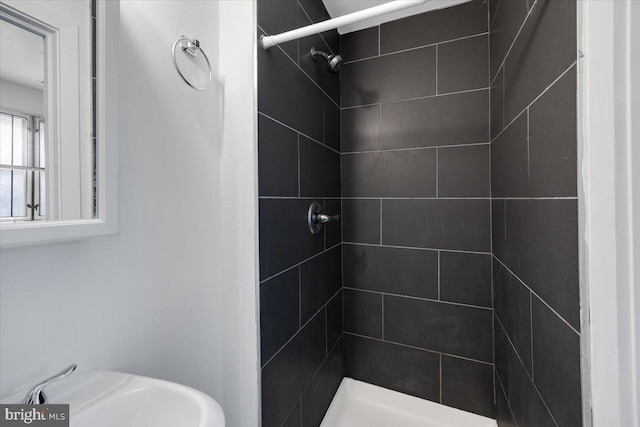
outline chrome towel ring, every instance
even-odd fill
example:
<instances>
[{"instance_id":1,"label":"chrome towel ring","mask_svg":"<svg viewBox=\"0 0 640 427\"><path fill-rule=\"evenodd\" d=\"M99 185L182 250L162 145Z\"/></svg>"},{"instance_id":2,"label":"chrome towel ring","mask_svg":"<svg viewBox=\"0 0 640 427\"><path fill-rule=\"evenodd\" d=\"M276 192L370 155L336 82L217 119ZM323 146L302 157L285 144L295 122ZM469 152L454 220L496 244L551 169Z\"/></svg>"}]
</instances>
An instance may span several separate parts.
<instances>
[{"instance_id":1,"label":"chrome towel ring","mask_svg":"<svg viewBox=\"0 0 640 427\"><path fill-rule=\"evenodd\" d=\"M203 91L208 89L212 80L212 70L210 62L207 56L200 46L199 40L195 39L191 39L181 34L180 37L174 44L172 50L172 55L173 63L179 75L187 85L199 91ZM201 53L206 62L209 73L208 81L205 86L198 86L190 82L181 71L178 65L176 57L176 51L177 47L187 54L195 58L200 53Z\"/></svg>"}]
</instances>

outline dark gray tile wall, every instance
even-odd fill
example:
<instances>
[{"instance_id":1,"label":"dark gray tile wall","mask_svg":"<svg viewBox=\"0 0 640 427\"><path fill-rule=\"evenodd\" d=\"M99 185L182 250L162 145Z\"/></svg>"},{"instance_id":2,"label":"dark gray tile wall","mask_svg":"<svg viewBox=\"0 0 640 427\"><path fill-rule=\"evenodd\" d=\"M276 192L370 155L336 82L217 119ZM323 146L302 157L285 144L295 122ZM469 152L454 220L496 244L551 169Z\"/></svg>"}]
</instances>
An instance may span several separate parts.
<instances>
[{"instance_id":1,"label":"dark gray tile wall","mask_svg":"<svg viewBox=\"0 0 640 427\"><path fill-rule=\"evenodd\" d=\"M453 355L457 355L483 362L492 363L492 338L491 310L483 309L457 304L447 304L436 301L432 301L396 296L384 296L384 310L383 333L385 338L391 341Z\"/></svg>"},{"instance_id":2,"label":"dark gray tile wall","mask_svg":"<svg viewBox=\"0 0 640 427\"><path fill-rule=\"evenodd\" d=\"M440 253L440 297L443 301L458 302L478 306L492 308L491 291L491 255L481 254L457 252L443 252Z\"/></svg>"},{"instance_id":3,"label":"dark gray tile wall","mask_svg":"<svg viewBox=\"0 0 640 427\"><path fill-rule=\"evenodd\" d=\"M442 402L446 405L465 410L481 414L492 414L494 405L493 388L493 372L492 365L488 364L484 364L469 360L441 355L442 374Z\"/></svg>"},{"instance_id":4,"label":"dark gray tile wall","mask_svg":"<svg viewBox=\"0 0 640 427\"><path fill-rule=\"evenodd\" d=\"M381 103L431 95L436 95L436 47L425 47L416 50L379 56L360 61L350 62L343 67L341 81L342 107L349 107Z\"/></svg>"},{"instance_id":5,"label":"dark gray tile wall","mask_svg":"<svg viewBox=\"0 0 640 427\"><path fill-rule=\"evenodd\" d=\"M342 112L342 174L344 325L346 373L350 377L487 416L493 416L493 321L491 275L491 204L489 39L486 4L478 0L455 7L415 16L341 36L342 56L346 61L341 74Z\"/></svg>"},{"instance_id":6,"label":"dark gray tile wall","mask_svg":"<svg viewBox=\"0 0 640 427\"><path fill-rule=\"evenodd\" d=\"M343 174L342 179L343 197L434 197L436 193L436 149L422 150L390 151L353 154L343 154L342 159Z\"/></svg>"},{"instance_id":7,"label":"dark gray tile wall","mask_svg":"<svg viewBox=\"0 0 640 427\"><path fill-rule=\"evenodd\" d=\"M340 128L340 76L326 72L326 64L312 60L309 52L311 47L333 53L339 52L339 35L334 31L283 44L266 51L258 47L258 122L260 261L260 308L262 387L262 426L267 427L318 427L344 375L342 289L341 225L332 223L326 226L321 234L314 236L309 233L306 222L307 210L312 200L318 200L329 213L341 214ZM277 33L327 19L328 15L320 0L258 0L258 34Z\"/></svg>"},{"instance_id":8,"label":"dark gray tile wall","mask_svg":"<svg viewBox=\"0 0 640 427\"><path fill-rule=\"evenodd\" d=\"M434 352L405 346L386 341L359 336L346 333L345 338L345 357L347 373L349 377L422 398L436 401L440 401L440 355Z\"/></svg>"},{"instance_id":9,"label":"dark gray tile wall","mask_svg":"<svg viewBox=\"0 0 640 427\"><path fill-rule=\"evenodd\" d=\"M398 294L436 300L439 292L439 280L438 251L378 246L344 244L343 249L343 285L348 288L368 290L384 293Z\"/></svg>"},{"instance_id":10,"label":"dark gray tile wall","mask_svg":"<svg viewBox=\"0 0 640 427\"><path fill-rule=\"evenodd\" d=\"M343 323L345 332L381 339L383 336L383 295L379 293L358 291L346 288L343 292L343 304L344 316Z\"/></svg>"},{"instance_id":11,"label":"dark gray tile wall","mask_svg":"<svg viewBox=\"0 0 640 427\"><path fill-rule=\"evenodd\" d=\"M496 416L500 426L582 426L580 371L580 305L578 275L577 133L576 0L490 0L491 136L493 290L495 315L494 342L496 381Z\"/></svg>"},{"instance_id":12,"label":"dark gray tile wall","mask_svg":"<svg viewBox=\"0 0 640 427\"><path fill-rule=\"evenodd\" d=\"M382 243L387 245L485 252L490 252L490 199L457 199L435 198L433 199L400 199L382 200Z\"/></svg>"},{"instance_id":13,"label":"dark gray tile wall","mask_svg":"<svg viewBox=\"0 0 640 427\"><path fill-rule=\"evenodd\" d=\"M381 105L380 131L381 149L394 149L476 144L489 142L488 110L489 106L489 88L435 96L386 104Z\"/></svg>"},{"instance_id":14,"label":"dark gray tile wall","mask_svg":"<svg viewBox=\"0 0 640 427\"><path fill-rule=\"evenodd\" d=\"M381 53L388 53L462 38L487 33L487 13L486 6L480 1L474 1L457 7L444 9L383 24L380 29L381 34L380 41Z\"/></svg>"},{"instance_id":15,"label":"dark gray tile wall","mask_svg":"<svg viewBox=\"0 0 640 427\"><path fill-rule=\"evenodd\" d=\"M261 321L263 426L318 426L343 375L476 413L496 417L500 426L581 426L579 302L577 264L576 0L475 0L458 6L407 18L342 36L329 32L258 53ZM323 6L316 0L258 0L259 33L275 33L328 18ZM310 236L305 227L306 208L316 198L331 212L342 213L341 224L329 224L320 236ZM340 75L329 74L307 54L312 45L343 56L346 62Z\"/></svg>"}]
</instances>

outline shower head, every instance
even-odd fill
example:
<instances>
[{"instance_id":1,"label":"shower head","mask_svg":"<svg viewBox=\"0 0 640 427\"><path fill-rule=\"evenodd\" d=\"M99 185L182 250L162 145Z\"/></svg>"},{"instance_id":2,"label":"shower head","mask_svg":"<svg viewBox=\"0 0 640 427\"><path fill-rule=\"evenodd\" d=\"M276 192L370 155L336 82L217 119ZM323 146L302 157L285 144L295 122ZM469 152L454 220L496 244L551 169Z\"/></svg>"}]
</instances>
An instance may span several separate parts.
<instances>
[{"instance_id":1,"label":"shower head","mask_svg":"<svg viewBox=\"0 0 640 427\"><path fill-rule=\"evenodd\" d=\"M317 57L320 56L327 61L327 68L329 72L334 73L339 72L343 64L343 58L339 55L328 54L322 51L318 51L313 46L311 49L311 54L314 61L317 61Z\"/></svg>"}]
</instances>

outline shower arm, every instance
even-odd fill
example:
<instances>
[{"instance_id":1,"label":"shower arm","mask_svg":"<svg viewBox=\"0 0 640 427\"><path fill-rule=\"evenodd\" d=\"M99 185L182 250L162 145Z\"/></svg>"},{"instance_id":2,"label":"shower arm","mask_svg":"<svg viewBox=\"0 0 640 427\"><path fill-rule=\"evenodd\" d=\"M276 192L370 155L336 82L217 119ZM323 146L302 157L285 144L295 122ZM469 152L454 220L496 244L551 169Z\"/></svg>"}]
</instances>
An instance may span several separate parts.
<instances>
[{"instance_id":1,"label":"shower arm","mask_svg":"<svg viewBox=\"0 0 640 427\"><path fill-rule=\"evenodd\" d=\"M417 6L423 4L429 0L396 0L384 4L359 11L293 30L279 34L267 36L263 35L260 38L262 47L266 50L279 44L312 35L335 29L342 26L387 14L404 9Z\"/></svg>"}]
</instances>

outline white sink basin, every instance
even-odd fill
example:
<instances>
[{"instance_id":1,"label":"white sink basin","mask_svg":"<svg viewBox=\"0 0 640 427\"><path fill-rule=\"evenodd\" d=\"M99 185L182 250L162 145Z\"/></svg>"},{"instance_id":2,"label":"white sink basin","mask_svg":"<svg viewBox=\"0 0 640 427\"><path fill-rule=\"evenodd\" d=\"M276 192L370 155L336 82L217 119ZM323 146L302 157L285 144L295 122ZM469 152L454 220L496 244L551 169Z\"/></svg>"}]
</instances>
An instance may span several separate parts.
<instances>
[{"instance_id":1,"label":"white sink basin","mask_svg":"<svg viewBox=\"0 0 640 427\"><path fill-rule=\"evenodd\" d=\"M219 404L209 396L192 388L166 381L111 371L90 371L83 373L75 373L64 379L47 387L45 391L49 404L62 403L70 405L70 427L225 427L224 414Z\"/></svg>"}]
</instances>

